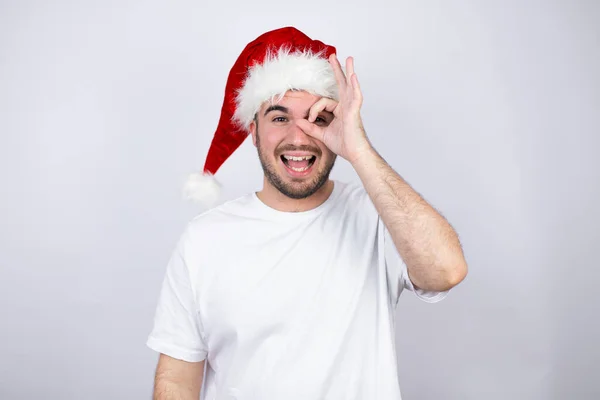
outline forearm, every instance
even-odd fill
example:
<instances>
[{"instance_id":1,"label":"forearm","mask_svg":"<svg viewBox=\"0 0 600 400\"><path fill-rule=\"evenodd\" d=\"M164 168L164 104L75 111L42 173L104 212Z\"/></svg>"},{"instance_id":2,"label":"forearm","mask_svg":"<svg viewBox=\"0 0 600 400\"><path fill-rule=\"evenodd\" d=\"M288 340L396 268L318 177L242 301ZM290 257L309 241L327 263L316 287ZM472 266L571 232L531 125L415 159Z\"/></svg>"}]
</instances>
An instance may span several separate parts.
<instances>
[{"instance_id":1,"label":"forearm","mask_svg":"<svg viewBox=\"0 0 600 400\"><path fill-rule=\"evenodd\" d=\"M199 398L202 384L204 367L204 362L196 363L190 363L172 358L161 354L155 375L154 390L153 400L198 400Z\"/></svg>"},{"instance_id":2,"label":"forearm","mask_svg":"<svg viewBox=\"0 0 600 400\"><path fill-rule=\"evenodd\" d=\"M467 270L466 262L456 233L447 221L430 205L399 175L390 167L372 147L351 162L389 232L398 251L406 264L411 281L418 287L425 290L440 291L447 290L459 283L465 277Z\"/></svg>"},{"instance_id":3,"label":"forearm","mask_svg":"<svg viewBox=\"0 0 600 400\"><path fill-rule=\"evenodd\" d=\"M167 379L160 379L155 382L154 395L153 400L199 400L199 392L193 387L191 387L185 383Z\"/></svg>"}]
</instances>

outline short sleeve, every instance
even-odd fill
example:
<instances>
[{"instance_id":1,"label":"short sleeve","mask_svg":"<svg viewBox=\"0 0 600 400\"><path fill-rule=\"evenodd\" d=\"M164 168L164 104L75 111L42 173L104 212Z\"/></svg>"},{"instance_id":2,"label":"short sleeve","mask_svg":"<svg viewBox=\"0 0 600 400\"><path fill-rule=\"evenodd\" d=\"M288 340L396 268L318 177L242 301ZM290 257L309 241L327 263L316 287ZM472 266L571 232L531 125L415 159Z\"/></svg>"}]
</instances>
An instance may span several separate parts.
<instances>
[{"instance_id":1,"label":"short sleeve","mask_svg":"<svg viewBox=\"0 0 600 400\"><path fill-rule=\"evenodd\" d=\"M156 351L174 358L190 362L198 362L204 360L207 356L207 347L203 338L203 330L196 304L195 294L186 260L186 250L189 246L188 237L185 233L180 239L168 262L154 317L154 324L147 341L147 346Z\"/></svg>"},{"instance_id":2,"label":"short sleeve","mask_svg":"<svg viewBox=\"0 0 600 400\"><path fill-rule=\"evenodd\" d=\"M394 244L389 232L380 219L380 225L383 232L382 235L384 242L384 250L386 267L392 300L394 305L396 305L403 290L406 289L414 293L417 298L428 303L433 303L438 302L445 298L449 291L438 292L436 291L426 291L416 287L410 279L406 265L402 259Z\"/></svg>"}]
</instances>

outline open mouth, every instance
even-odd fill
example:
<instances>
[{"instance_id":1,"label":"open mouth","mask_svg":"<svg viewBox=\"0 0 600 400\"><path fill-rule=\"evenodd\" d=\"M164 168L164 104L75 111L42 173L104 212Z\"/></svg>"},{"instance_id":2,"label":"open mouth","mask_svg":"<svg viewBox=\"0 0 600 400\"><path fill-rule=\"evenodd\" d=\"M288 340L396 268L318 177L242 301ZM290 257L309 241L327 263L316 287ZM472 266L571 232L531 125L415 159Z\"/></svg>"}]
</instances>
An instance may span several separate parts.
<instances>
[{"instance_id":1,"label":"open mouth","mask_svg":"<svg viewBox=\"0 0 600 400\"><path fill-rule=\"evenodd\" d=\"M285 166L292 171L299 173L305 172L309 170L316 161L316 156L312 155L302 156L292 156L283 154L281 157L281 159Z\"/></svg>"}]
</instances>

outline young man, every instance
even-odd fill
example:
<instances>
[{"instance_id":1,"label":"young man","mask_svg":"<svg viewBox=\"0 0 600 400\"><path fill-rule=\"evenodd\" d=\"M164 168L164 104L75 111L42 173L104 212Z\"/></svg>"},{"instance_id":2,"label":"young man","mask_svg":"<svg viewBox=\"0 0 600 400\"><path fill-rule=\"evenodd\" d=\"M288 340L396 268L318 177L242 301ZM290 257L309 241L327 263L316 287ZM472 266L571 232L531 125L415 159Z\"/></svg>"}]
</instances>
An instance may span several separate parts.
<instances>
[{"instance_id":1,"label":"young man","mask_svg":"<svg viewBox=\"0 0 600 400\"><path fill-rule=\"evenodd\" d=\"M298 30L288 27L264 33L244 49L229 75L221 118L202 173L194 177L188 189L201 193L194 197L204 201L214 187L213 173L250 134L264 171L263 189L210 209L190 222L177 245L167 269L148 346L160 353L154 388L154 399L197 399L280 400L355 399L400 400L396 363L394 312L402 289L408 289L427 302L439 301L466 276L467 266L456 234L449 224L379 156L367 138L360 114L362 95L351 57L347 59L344 74L333 47L311 39ZM328 179L337 156L345 158L355 169L363 185L344 183Z\"/></svg>"}]
</instances>

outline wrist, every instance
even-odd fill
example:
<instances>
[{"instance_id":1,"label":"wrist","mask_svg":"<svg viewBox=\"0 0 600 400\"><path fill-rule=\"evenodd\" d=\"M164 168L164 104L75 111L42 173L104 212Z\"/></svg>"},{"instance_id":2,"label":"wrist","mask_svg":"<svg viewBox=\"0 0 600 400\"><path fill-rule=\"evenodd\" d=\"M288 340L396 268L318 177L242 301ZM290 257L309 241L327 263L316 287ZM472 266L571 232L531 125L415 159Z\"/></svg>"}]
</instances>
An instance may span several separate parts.
<instances>
[{"instance_id":1,"label":"wrist","mask_svg":"<svg viewBox=\"0 0 600 400\"><path fill-rule=\"evenodd\" d=\"M365 143L359 147L357 151L353 153L349 160L348 160L354 169L358 171L358 169L373 162L378 156L378 154L374 148L367 139Z\"/></svg>"}]
</instances>

